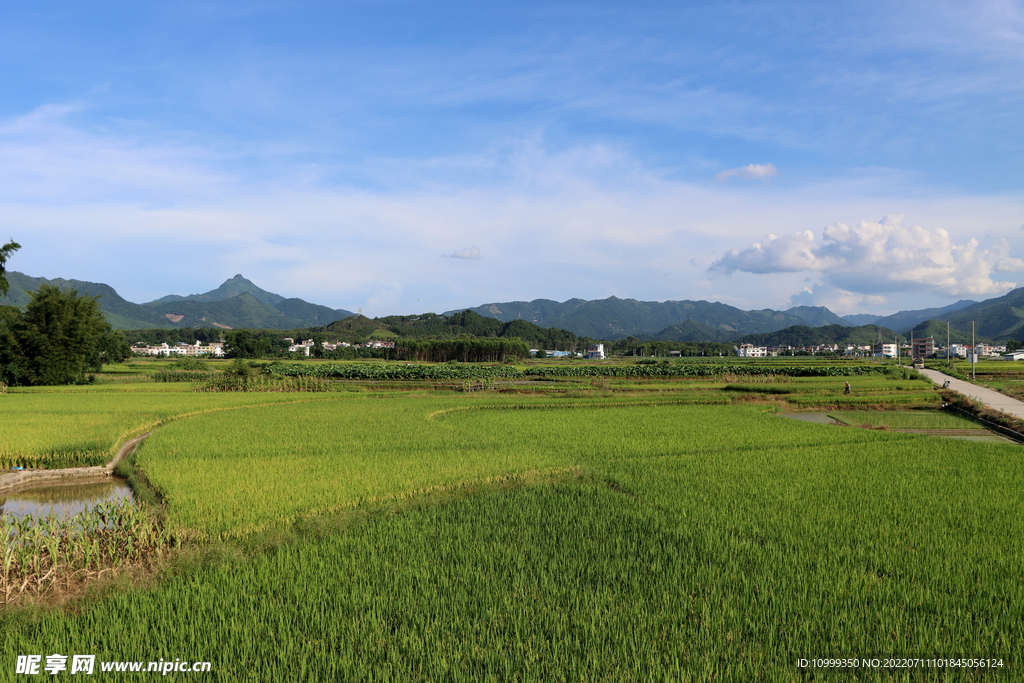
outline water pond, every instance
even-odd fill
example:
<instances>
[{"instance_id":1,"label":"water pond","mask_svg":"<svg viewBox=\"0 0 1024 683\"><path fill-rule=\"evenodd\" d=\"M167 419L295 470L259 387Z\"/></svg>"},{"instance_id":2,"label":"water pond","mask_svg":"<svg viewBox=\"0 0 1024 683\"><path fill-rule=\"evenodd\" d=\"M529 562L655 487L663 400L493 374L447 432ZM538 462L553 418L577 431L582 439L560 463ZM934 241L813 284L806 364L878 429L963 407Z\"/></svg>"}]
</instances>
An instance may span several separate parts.
<instances>
[{"instance_id":1,"label":"water pond","mask_svg":"<svg viewBox=\"0 0 1024 683\"><path fill-rule=\"evenodd\" d=\"M133 497L132 492L126 481L117 477L99 477L87 479L77 479L71 482L58 484L49 482L44 486L33 486L0 493L0 516L17 519L30 515L36 519L52 515L58 518L67 519L100 503L109 501L118 502L124 500L131 501Z\"/></svg>"}]
</instances>

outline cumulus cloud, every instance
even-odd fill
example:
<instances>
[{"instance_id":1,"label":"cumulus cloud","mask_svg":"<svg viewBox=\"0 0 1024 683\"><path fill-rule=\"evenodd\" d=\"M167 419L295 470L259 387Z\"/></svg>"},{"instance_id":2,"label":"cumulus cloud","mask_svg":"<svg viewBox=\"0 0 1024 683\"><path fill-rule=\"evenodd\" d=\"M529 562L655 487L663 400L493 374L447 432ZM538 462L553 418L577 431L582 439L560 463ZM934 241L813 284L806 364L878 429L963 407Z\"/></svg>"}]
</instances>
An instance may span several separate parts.
<instances>
[{"instance_id":1,"label":"cumulus cloud","mask_svg":"<svg viewBox=\"0 0 1024 683\"><path fill-rule=\"evenodd\" d=\"M754 180L761 180L765 181L778 173L777 169L772 163L766 164L750 164L743 167L726 170L716 175L716 179L721 182L725 182L730 178L735 176L743 179Z\"/></svg>"},{"instance_id":2,"label":"cumulus cloud","mask_svg":"<svg viewBox=\"0 0 1024 683\"><path fill-rule=\"evenodd\" d=\"M473 247L466 249L456 251L453 253L446 256L450 258L467 259L481 259L481 251L479 247L473 245Z\"/></svg>"},{"instance_id":3,"label":"cumulus cloud","mask_svg":"<svg viewBox=\"0 0 1024 683\"><path fill-rule=\"evenodd\" d=\"M903 226L903 214L890 214L877 223L864 221L854 226L838 223L825 227L820 242L810 230L783 236L768 235L766 239L743 250L732 250L713 263L710 270L731 273L737 271L761 274L818 271L826 284L848 293L872 295L919 290L927 290L949 296L978 295L999 295L1016 287L1015 283L993 280L992 274L998 272L1024 272L1024 260L1009 257L1009 241L1003 239L990 248L981 249L977 240L973 238L962 244L955 244L946 230L919 226Z\"/></svg>"}]
</instances>

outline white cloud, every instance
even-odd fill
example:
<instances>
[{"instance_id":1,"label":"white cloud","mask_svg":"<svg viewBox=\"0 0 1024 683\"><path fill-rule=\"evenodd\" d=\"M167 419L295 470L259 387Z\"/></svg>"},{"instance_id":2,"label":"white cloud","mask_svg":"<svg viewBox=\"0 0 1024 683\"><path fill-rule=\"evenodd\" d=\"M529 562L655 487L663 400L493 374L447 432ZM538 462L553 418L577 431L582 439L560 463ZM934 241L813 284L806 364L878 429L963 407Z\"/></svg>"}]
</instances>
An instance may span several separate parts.
<instances>
[{"instance_id":1,"label":"white cloud","mask_svg":"<svg viewBox=\"0 0 1024 683\"><path fill-rule=\"evenodd\" d=\"M802 292L791 297L784 308L789 308L803 305L808 306L823 306L839 315L844 315L857 312L862 312L866 307L875 308L882 306L888 303L887 297L880 295L869 295L856 293L825 285L812 288L805 287Z\"/></svg>"},{"instance_id":2,"label":"white cloud","mask_svg":"<svg viewBox=\"0 0 1024 683\"><path fill-rule=\"evenodd\" d=\"M481 251L479 247L473 245L473 247L456 251L453 253L446 256L450 258L467 259L481 259Z\"/></svg>"},{"instance_id":3,"label":"white cloud","mask_svg":"<svg viewBox=\"0 0 1024 683\"><path fill-rule=\"evenodd\" d=\"M1009 256L1010 244L1004 239L987 249L979 249L979 242L973 237L962 244L955 244L946 229L917 226L904 227L902 214L890 214L877 223L863 221L853 227L840 222L825 228L821 242L816 242L811 230L780 237L771 234L764 241L742 250L732 250L711 265L711 269L728 273L739 271L762 274L818 271L825 283L848 293L884 295L885 293L928 290L948 296L981 295L998 295L1015 288L1015 283L992 280L992 272L1024 272L1024 261Z\"/></svg>"},{"instance_id":4,"label":"white cloud","mask_svg":"<svg viewBox=\"0 0 1024 683\"><path fill-rule=\"evenodd\" d=\"M777 169L772 163L766 164L750 164L746 166L727 170L716 175L716 179L721 182L725 182L730 178L735 176L744 179L766 181L777 174Z\"/></svg>"},{"instance_id":5,"label":"white cloud","mask_svg":"<svg viewBox=\"0 0 1024 683\"><path fill-rule=\"evenodd\" d=\"M7 226L0 239L13 238L23 245L9 267L32 275L76 278L110 284L129 300L143 302L168 294L210 290L234 273L242 273L265 289L323 304L379 315L436 311L512 299L632 297L647 300L711 298L747 308L778 307L803 286L806 273L851 270L837 245L811 232L791 234L793 225L821 225L836 215L883 212L897 201L925 222L960 236L972 225L1014 243L1024 206L1019 197L911 194L896 171L871 169L833 182L755 196L737 185L689 183L642 162L630 149L604 142L550 149L541 133L526 134L465 153L423 158L363 160L349 175L388 179L356 186L285 166L280 173L253 181L235 156L221 148L154 135L78 125L75 106L54 106L0 122L0 212ZM745 271L709 282L694 282L695 273L735 244L749 244L768 232L778 235L761 241L757 249L725 255L719 269ZM454 268L447 258L482 258L481 237L488 243L488 277L481 280L476 268ZM992 272L1015 272L1024 253L1015 251L983 259ZM860 287L842 284L843 292L862 292ZM747 275L786 271L792 275Z\"/></svg>"}]
</instances>

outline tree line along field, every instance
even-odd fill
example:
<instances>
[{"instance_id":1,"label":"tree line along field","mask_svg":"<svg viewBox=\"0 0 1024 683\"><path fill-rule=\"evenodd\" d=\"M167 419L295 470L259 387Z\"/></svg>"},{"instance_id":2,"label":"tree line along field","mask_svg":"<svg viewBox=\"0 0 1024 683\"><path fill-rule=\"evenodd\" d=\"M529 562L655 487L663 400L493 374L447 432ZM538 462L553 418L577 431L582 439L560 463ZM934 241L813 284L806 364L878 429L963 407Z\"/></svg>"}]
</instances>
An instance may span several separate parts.
<instances>
[{"instance_id":1,"label":"tree line along field","mask_svg":"<svg viewBox=\"0 0 1024 683\"><path fill-rule=\"evenodd\" d=\"M183 383L178 391L115 393L13 393L0 397L5 425L50 405L54 422L106 425L82 436L107 445L132 428L163 421L135 455L135 463L164 495L166 526L185 542L181 558L150 589L115 587L68 610L8 611L1 627L5 662L22 653L81 652L130 661L177 657L213 661L213 680L261 679L382 680L796 680L798 656L997 656L1018 672L1024 647L1020 604L1024 604L1023 465L1018 447L799 423L775 415L785 405L850 406L857 397L876 407L936 406L938 392L918 380L875 373L851 379L855 392L845 397L842 377L781 377L767 366L761 375L681 379L569 377L538 389L462 393L429 389L306 394L195 394ZM44 423L25 423L24 449L47 449ZM918 680L891 670L857 674L857 680ZM988 680L999 673L957 670L952 680Z\"/></svg>"}]
</instances>

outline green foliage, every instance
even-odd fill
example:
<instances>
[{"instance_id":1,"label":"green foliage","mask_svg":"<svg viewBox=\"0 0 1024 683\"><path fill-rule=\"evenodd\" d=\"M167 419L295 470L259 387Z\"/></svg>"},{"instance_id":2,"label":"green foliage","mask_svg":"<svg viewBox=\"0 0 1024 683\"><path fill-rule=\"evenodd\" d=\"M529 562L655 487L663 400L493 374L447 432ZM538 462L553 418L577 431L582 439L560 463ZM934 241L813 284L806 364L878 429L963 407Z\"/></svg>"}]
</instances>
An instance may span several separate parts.
<instances>
[{"instance_id":1,"label":"green foliage","mask_svg":"<svg viewBox=\"0 0 1024 683\"><path fill-rule=\"evenodd\" d=\"M523 373L514 367L506 366L452 365L405 365L377 363L354 363L345 365L327 364L273 364L267 367L268 374L286 376L303 376L338 379L381 380L462 380L508 378L523 378Z\"/></svg>"},{"instance_id":2,"label":"green foliage","mask_svg":"<svg viewBox=\"0 0 1024 683\"><path fill-rule=\"evenodd\" d=\"M225 375L208 379L196 387L196 392L329 392L333 390L332 384L328 380L312 377L275 377L225 374Z\"/></svg>"},{"instance_id":3,"label":"green foliage","mask_svg":"<svg viewBox=\"0 0 1024 683\"><path fill-rule=\"evenodd\" d=\"M397 342L394 351L394 359L401 360L444 362L454 360L462 362L504 362L511 358L521 359L529 356L529 346L519 339L480 339L464 337L453 339L408 339Z\"/></svg>"},{"instance_id":4,"label":"green foliage","mask_svg":"<svg viewBox=\"0 0 1024 683\"><path fill-rule=\"evenodd\" d=\"M481 338L519 339L545 348L572 349L579 345L579 341L573 333L555 328L544 328L524 320L513 320L505 322L467 310L444 316L431 313L413 316L392 316L371 320L361 316L356 316L335 322L322 329L324 335L353 343L362 343L374 336L379 337L382 329L391 332L389 339L449 339L467 336Z\"/></svg>"},{"instance_id":5,"label":"green foliage","mask_svg":"<svg viewBox=\"0 0 1024 683\"><path fill-rule=\"evenodd\" d=\"M250 358L257 355L257 347L255 339L251 330L247 329L241 329L239 330L230 330L225 336L225 355L229 358Z\"/></svg>"},{"instance_id":6,"label":"green foliage","mask_svg":"<svg viewBox=\"0 0 1024 683\"><path fill-rule=\"evenodd\" d=\"M210 367L207 361L191 356L177 358L170 367L176 370L183 371L209 371Z\"/></svg>"},{"instance_id":7,"label":"green foliage","mask_svg":"<svg viewBox=\"0 0 1024 683\"><path fill-rule=\"evenodd\" d=\"M42 285L25 310L16 320L5 325L10 332L0 339L0 359L3 363L1 380L13 385L54 385L84 383L86 370L98 370L101 361L122 358L123 340L111 333L109 326L99 309L96 299L88 296L78 297L76 290L65 290L49 285Z\"/></svg>"},{"instance_id":8,"label":"green foliage","mask_svg":"<svg viewBox=\"0 0 1024 683\"><path fill-rule=\"evenodd\" d=\"M620 377L674 377L679 378L718 377L724 374L745 375L758 375L767 372L794 377L839 377L869 375L879 373L879 368L863 365L791 365L773 364L769 366L753 364L697 363L684 363L645 365L636 364L626 365L570 365L533 367L524 371L524 375L539 377L590 377L597 376Z\"/></svg>"},{"instance_id":9,"label":"green foliage","mask_svg":"<svg viewBox=\"0 0 1024 683\"><path fill-rule=\"evenodd\" d=\"M132 356L130 345L122 331L107 328L101 336L96 346L96 356L93 360L92 365L93 369L97 369L100 364L121 363Z\"/></svg>"},{"instance_id":10,"label":"green foliage","mask_svg":"<svg viewBox=\"0 0 1024 683\"><path fill-rule=\"evenodd\" d=\"M206 380L210 378L211 373L207 371L183 370L168 369L155 372L152 375L153 380L157 382L189 382Z\"/></svg>"},{"instance_id":11,"label":"green foliage","mask_svg":"<svg viewBox=\"0 0 1024 683\"><path fill-rule=\"evenodd\" d=\"M20 249L20 245L11 240L0 248L0 296L6 296L9 290L9 284L5 276L6 270L5 265L10 255L16 250Z\"/></svg>"},{"instance_id":12,"label":"green foliage","mask_svg":"<svg viewBox=\"0 0 1024 683\"><path fill-rule=\"evenodd\" d=\"M225 375L243 378L251 377L256 371L256 370L253 364L245 361L240 357L236 357L233 363L223 371Z\"/></svg>"}]
</instances>

